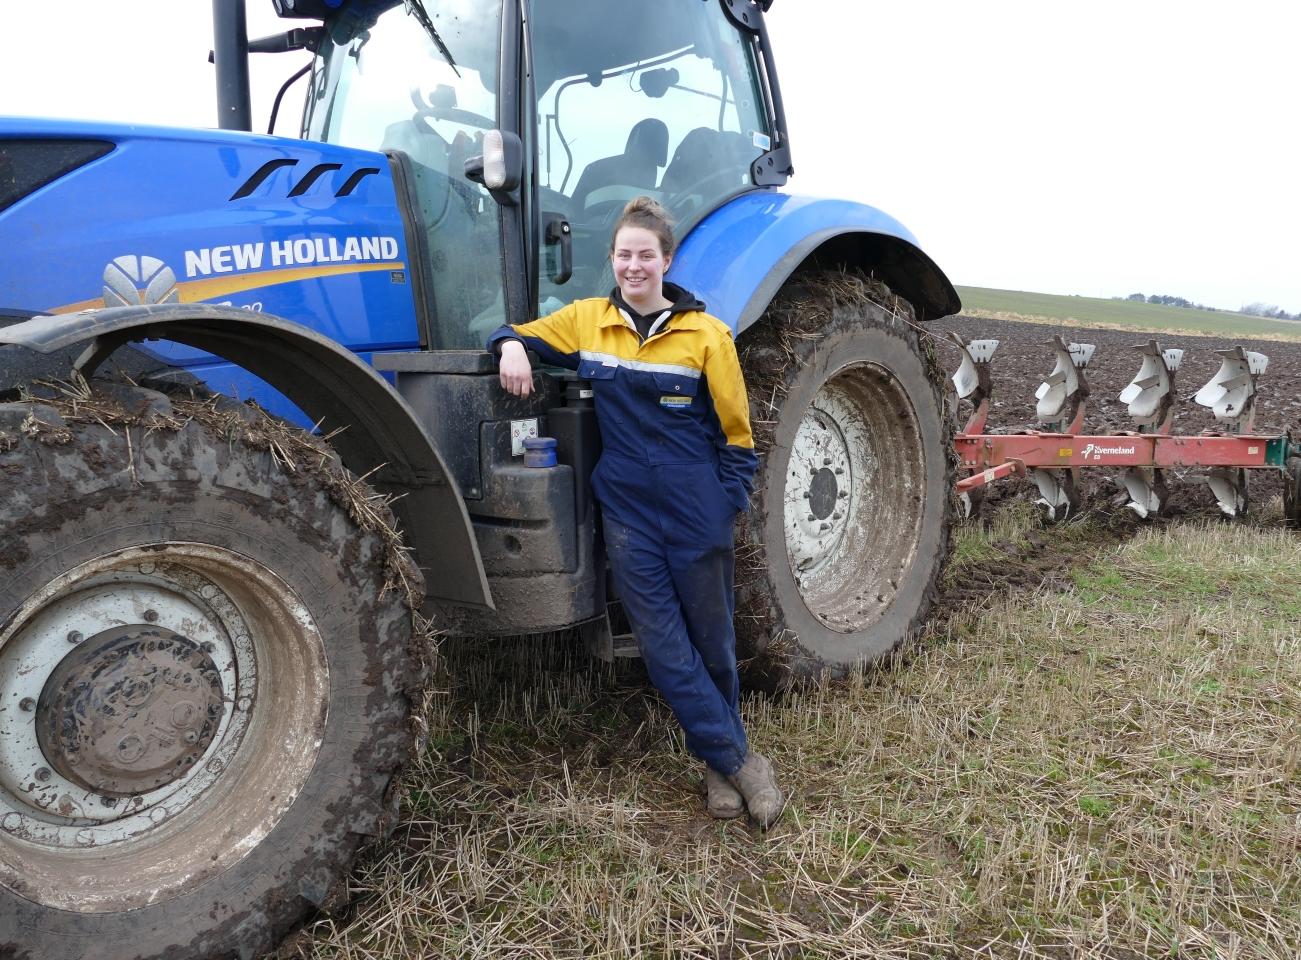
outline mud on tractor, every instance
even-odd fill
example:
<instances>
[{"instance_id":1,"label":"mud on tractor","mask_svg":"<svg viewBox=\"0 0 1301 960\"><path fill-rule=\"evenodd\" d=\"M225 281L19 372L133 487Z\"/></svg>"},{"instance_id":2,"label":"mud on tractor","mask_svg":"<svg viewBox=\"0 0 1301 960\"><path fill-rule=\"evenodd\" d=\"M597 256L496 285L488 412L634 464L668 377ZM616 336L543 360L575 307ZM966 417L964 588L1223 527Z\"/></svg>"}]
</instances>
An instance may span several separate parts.
<instances>
[{"instance_id":1,"label":"mud on tractor","mask_svg":"<svg viewBox=\"0 0 1301 960\"><path fill-rule=\"evenodd\" d=\"M33 959L256 955L341 892L360 841L391 824L397 775L415 745L412 710L424 684L424 627L502 637L571 628L604 657L621 651L588 479L600 449L587 382L567 371L543 370L529 399L504 394L482 343L491 329L612 288L606 255L610 226L627 199L650 193L677 218L681 244L670 274L733 328L746 369L762 465L750 512L738 525L740 642L784 680L885 654L925 617L948 546L953 470L941 382L916 323L957 311L955 290L901 223L866 205L786 193L792 153L764 14L772 0L662 0L649 20L642 5L575 0L274 0L292 30L249 42L242 0L215 0L218 131L0 118L0 737L0 955ZM313 51L300 139L250 133L248 54L299 48ZM523 457L524 439L554 437L558 459Z\"/></svg>"}]
</instances>

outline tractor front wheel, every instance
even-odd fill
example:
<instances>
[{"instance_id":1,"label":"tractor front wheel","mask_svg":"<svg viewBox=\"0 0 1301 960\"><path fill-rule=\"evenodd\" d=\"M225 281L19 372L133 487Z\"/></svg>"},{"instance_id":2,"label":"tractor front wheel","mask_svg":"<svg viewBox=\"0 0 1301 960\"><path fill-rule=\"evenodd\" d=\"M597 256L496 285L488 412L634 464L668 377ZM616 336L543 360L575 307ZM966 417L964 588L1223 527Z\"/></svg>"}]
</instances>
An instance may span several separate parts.
<instances>
[{"instance_id":1,"label":"tractor front wheel","mask_svg":"<svg viewBox=\"0 0 1301 960\"><path fill-rule=\"evenodd\" d=\"M264 952L342 888L361 838L383 828L394 777L412 746L407 720L419 667L408 603L418 598L392 587L393 556L383 531L358 522L348 500L358 489L325 448L306 437L296 451L287 426L217 397L183 406L158 393L118 384L43 403L0 404L0 849L0 956L48 960L251 956Z\"/></svg>"}]
</instances>

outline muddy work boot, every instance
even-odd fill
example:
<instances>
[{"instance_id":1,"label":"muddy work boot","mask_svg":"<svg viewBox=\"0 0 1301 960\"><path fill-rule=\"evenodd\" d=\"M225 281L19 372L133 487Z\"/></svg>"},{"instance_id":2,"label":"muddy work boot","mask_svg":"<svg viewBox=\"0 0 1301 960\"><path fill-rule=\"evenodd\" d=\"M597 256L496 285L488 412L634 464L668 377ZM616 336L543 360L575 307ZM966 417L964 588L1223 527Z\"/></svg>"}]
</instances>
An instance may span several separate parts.
<instances>
[{"instance_id":1,"label":"muddy work boot","mask_svg":"<svg viewBox=\"0 0 1301 960\"><path fill-rule=\"evenodd\" d=\"M743 815L746 809L742 795L735 789L725 776L706 766L705 779L707 794L707 810L710 816L717 819L732 819Z\"/></svg>"},{"instance_id":2,"label":"muddy work boot","mask_svg":"<svg viewBox=\"0 0 1301 960\"><path fill-rule=\"evenodd\" d=\"M754 751L750 751L742 767L728 779L743 797L751 818L760 828L765 830L778 820L784 806L785 797L777 785L775 774L771 764L766 758Z\"/></svg>"}]
</instances>

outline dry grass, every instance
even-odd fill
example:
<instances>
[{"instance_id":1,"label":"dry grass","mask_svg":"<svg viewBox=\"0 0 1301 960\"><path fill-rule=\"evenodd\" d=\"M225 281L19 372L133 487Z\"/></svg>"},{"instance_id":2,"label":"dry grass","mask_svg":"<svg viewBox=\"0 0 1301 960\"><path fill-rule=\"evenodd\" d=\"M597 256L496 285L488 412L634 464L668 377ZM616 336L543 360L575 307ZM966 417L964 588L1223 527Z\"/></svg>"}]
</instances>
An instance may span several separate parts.
<instances>
[{"instance_id":1,"label":"dry grass","mask_svg":"<svg viewBox=\"0 0 1301 960\"><path fill-rule=\"evenodd\" d=\"M356 903L348 915L320 921L284 948L285 955L325 958L480 957L1098 957L1295 958L1301 948L1301 732L1301 541L1273 525L1187 524L1148 530L1078 566L1064 589L1000 598L952 617L885 667L782 699L752 698L744 706L754 742L773 756L795 794L784 820L766 837L739 823L713 823L702 811L699 767L685 752L669 715L632 666L602 668L556 637L506 647L486 641L444 645L444 677L428 708L432 739L410 782L400 829L355 878Z\"/></svg>"}]
</instances>

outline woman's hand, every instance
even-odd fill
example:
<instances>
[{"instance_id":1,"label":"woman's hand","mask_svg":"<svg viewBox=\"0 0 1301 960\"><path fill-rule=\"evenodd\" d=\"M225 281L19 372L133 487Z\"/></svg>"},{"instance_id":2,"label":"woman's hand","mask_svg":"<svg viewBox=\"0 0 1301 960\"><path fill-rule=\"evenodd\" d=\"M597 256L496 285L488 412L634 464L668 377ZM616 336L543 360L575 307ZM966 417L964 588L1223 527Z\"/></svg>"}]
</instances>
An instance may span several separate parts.
<instances>
[{"instance_id":1,"label":"woman's hand","mask_svg":"<svg viewBox=\"0 0 1301 960\"><path fill-rule=\"evenodd\" d=\"M503 389L518 397L527 397L532 391L532 369L523 344L516 340L505 340L501 346L499 365L499 380Z\"/></svg>"}]
</instances>

